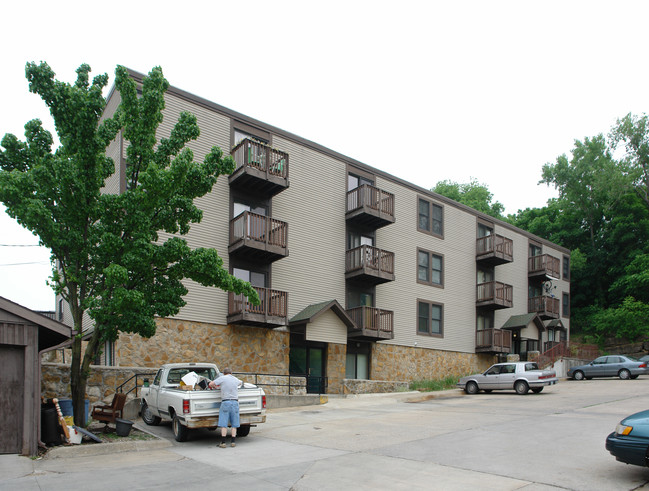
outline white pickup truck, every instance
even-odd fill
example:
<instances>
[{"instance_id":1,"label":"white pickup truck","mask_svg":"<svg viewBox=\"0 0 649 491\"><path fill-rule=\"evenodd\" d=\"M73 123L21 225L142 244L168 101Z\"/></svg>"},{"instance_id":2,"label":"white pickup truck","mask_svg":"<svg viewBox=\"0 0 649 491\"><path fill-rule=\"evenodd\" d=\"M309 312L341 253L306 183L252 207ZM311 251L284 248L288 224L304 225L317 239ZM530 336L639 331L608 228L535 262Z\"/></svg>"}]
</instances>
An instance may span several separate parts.
<instances>
[{"instance_id":1,"label":"white pickup truck","mask_svg":"<svg viewBox=\"0 0 649 491\"><path fill-rule=\"evenodd\" d=\"M221 391L197 388L193 390L182 389L181 379L191 372L195 373L199 379L213 380L221 374L216 365L207 363L176 363L163 365L157 372L152 383L141 388L141 413L143 421L149 425L157 425L163 420L171 420L175 439L180 442L187 440L190 429L199 428L215 429L218 425L218 418L221 401ZM245 382L239 390L240 426L236 435L241 437L248 436L251 427L266 421L266 397L263 389Z\"/></svg>"},{"instance_id":2,"label":"white pickup truck","mask_svg":"<svg viewBox=\"0 0 649 491\"><path fill-rule=\"evenodd\" d=\"M545 386L554 385L558 381L555 370L540 370L536 362L508 362L495 364L483 373L462 377L457 384L458 388L464 389L467 394L475 394L482 390L488 393L494 390L514 390L519 394L524 395L530 390L534 393L540 393Z\"/></svg>"}]
</instances>

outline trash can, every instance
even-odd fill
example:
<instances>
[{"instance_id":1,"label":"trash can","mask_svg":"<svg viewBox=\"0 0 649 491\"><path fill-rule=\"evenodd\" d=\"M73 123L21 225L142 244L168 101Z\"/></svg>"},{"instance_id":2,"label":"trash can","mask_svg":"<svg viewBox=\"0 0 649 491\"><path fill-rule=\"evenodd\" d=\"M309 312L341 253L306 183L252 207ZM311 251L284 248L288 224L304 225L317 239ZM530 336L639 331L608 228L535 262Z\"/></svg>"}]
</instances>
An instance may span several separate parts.
<instances>
[{"instance_id":1,"label":"trash can","mask_svg":"<svg viewBox=\"0 0 649 491\"><path fill-rule=\"evenodd\" d=\"M119 418L116 418L116 435L125 437L129 435L133 424L133 421L123 419Z\"/></svg>"},{"instance_id":2,"label":"trash can","mask_svg":"<svg viewBox=\"0 0 649 491\"><path fill-rule=\"evenodd\" d=\"M41 441L49 446L57 445L61 445L62 443L59 427L58 414L56 409L53 404L43 404L41 407Z\"/></svg>"}]
</instances>

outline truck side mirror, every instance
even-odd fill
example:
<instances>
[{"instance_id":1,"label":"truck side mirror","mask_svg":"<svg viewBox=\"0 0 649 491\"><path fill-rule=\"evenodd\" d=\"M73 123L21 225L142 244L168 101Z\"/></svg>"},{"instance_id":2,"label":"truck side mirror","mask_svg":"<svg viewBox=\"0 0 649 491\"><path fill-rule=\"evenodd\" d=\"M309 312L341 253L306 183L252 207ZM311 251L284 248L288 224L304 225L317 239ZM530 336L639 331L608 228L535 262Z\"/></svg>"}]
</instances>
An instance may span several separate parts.
<instances>
[{"instance_id":1,"label":"truck side mirror","mask_svg":"<svg viewBox=\"0 0 649 491\"><path fill-rule=\"evenodd\" d=\"M148 378L144 378L143 381L143 386L145 387L149 387L149 380Z\"/></svg>"}]
</instances>

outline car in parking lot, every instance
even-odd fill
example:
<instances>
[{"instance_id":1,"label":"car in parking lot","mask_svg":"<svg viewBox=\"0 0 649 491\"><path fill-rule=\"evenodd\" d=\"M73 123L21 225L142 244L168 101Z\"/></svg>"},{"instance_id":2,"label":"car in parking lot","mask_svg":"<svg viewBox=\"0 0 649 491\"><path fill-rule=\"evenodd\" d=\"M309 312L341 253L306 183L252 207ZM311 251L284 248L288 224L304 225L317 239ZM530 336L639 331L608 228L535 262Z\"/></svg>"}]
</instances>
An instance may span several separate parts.
<instances>
[{"instance_id":1,"label":"car in parking lot","mask_svg":"<svg viewBox=\"0 0 649 491\"><path fill-rule=\"evenodd\" d=\"M545 386L556 384L558 380L554 370L540 370L536 362L507 362L493 365L484 372L460 378L456 386L469 394L475 394L482 390L488 393L494 390L515 390L519 395L524 395L530 390L534 393L540 393Z\"/></svg>"},{"instance_id":2,"label":"car in parking lot","mask_svg":"<svg viewBox=\"0 0 649 491\"><path fill-rule=\"evenodd\" d=\"M649 410L645 410L631 415L623 419L616 427L615 431L608 435L605 446L608 451L619 461L629 464L641 466L645 466L649 465Z\"/></svg>"},{"instance_id":3,"label":"car in parking lot","mask_svg":"<svg viewBox=\"0 0 649 491\"><path fill-rule=\"evenodd\" d=\"M647 369L647 362L643 362L633 357L625 355L607 355L599 357L585 365L581 365L570 368L567 373L568 378L578 380L589 379L599 377L618 377L623 380L630 379L634 379L643 374L649 373Z\"/></svg>"}]
</instances>

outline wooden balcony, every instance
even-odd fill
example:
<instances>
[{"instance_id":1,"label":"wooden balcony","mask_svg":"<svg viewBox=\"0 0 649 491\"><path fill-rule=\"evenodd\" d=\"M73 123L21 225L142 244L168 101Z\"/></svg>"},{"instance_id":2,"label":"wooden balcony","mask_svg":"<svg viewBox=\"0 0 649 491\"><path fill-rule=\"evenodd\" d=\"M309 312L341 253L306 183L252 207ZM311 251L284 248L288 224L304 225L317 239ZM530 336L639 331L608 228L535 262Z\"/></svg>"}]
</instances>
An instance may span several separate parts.
<instances>
[{"instance_id":1,"label":"wooden balcony","mask_svg":"<svg viewBox=\"0 0 649 491\"><path fill-rule=\"evenodd\" d=\"M538 313L542 319L558 319L560 316L560 302L558 298L547 296L540 296L536 297L528 298L528 313Z\"/></svg>"},{"instance_id":2,"label":"wooden balcony","mask_svg":"<svg viewBox=\"0 0 649 491\"><path fill-rule=\"evenodd\" d=\"M346 312L352 320L357 328L348 333L348 338L356 340L375 340L393 339L393 322L394 315L393 311L382 310L377 308L365 306L362 306L346 310Z\"/></svg>"},{"instance_id":3,"label":"wooden balcony","mask_svg":"<svg viewBox=\"0 0 649 491\"><path fill-rule=\"evenodd\" d=\"M500 235L496 235L492 234L487 236L478 238L476 242L476 261L485 264L493 266L513 262L513 240L504 237Z\"/></svg>"},{"instance_id":4,"label":"wooden balcony","mask_svg":"<svg viewBox=\"0 0 649 491\"><path fill-rule=\"evenodd\" d=\"M272 148L264 143L249 139L243 139L231 152L236 164L235 170L229 177L229 186L245 190L247 193L264 197L271 197L289 187L288 175L289 167L289 161L288 154Z\"/></svg>"},{"instance_id":5,"label":"wooden balcony","mask_svg":"<svg viewBox=\"0 0 649 491\"><path fill-rule=\"evenodd\" d=\"M494 281L483 283L477 285L477 294L476 307L494 310L514 307L513 306L513 286L499 282Z\"/></svg>"},{"instance_id":6,"label":"wooden balcony","mask_svg":"<svg viewBox=\"0 0 649 491\"><path fill-rule=\"evenodd\" d=\"M345 271L347 280L361 281L371 284L377 284L394 281L394 253L382 250L372 246L365 245L346 251L346 260Z\"/></svg>"},{"instance_id":7,"label":"wooden balcony","mask_svg":"<svg viewBox=\"0 0 649 491\"><path fill-rule=\"evenodd\" d=\"M491 329L480 330L476 331L476 353L511 353L512 349L512 332L508 330L496 329L491 328Z\"/></svg>"},{"instance_id":8,"label":"wooden balcony","mask_svg":"<svg viewBox=\"0 0 649 491\"><path fill-rule=\"evenodd\" d=\"M252 305L243 294L236 294L229 291L228 304L228 313L227 320L228 324L234 324L273 328L288 325L288 320L287 315L288 293L286 292L260 287L253 287L257 292L260 299L260 305Z\"/></svg>"},{"instance_id":9,"label":"wooden balcony","mask_svg":"<svg viewBox=\"0 0 649 491\"><path fill-rule=\"evenodd\" d=\"M351 223L376 229L395 222L395 214L394 195L368 184L364 184L354 189L347 192L346 215L346 220Z\"/></svg>"},{"instance_id":10,"label":"wooden balcony","mask_svg":"<svg viewBox=\"0 0 649 491\"><path fill-rule=\"evenodd\" d=\"M261 262L272 262L288 256L288 223L246 211L230 221L230 238L228 252L240 258Z\"/></svg>"},{"instance_id":11,"label":"wooden balcony","mask_svg":"<svg viewBox=\"0 0 649 491\"><path fill-rule=\"evenodd\" d=\"M558 258L545 254L535 256L528 257L528 277L542 281L543 281L553 278L560 278L560 261Z\"/></svg>"}]
</instances>

